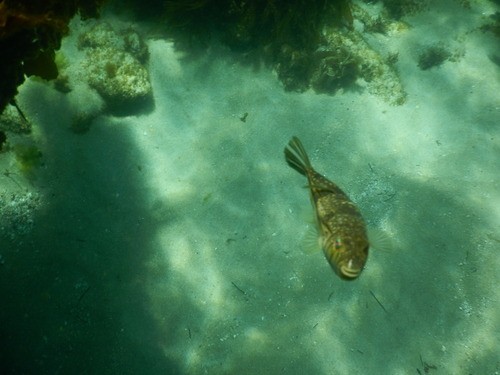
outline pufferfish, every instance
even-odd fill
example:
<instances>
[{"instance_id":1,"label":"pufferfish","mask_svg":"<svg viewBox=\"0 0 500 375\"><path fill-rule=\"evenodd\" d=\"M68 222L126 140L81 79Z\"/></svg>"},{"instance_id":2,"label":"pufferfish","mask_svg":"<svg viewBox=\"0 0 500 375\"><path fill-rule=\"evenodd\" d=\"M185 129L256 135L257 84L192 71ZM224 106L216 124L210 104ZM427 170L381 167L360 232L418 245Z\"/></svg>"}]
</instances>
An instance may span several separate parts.
<instances>
[{"instance_id":1,"label":"pufferfish","mask_svg":"<svg viewBox=\"0 0 500 375\"><path fill-rule=\"evenodd\" d=\"M293 168L303 175L307 177L311 200L315 211L319 235L319 240L325 256L332 268L343 280L354 280L359 276L364 267L367 260L370 245L364 220L359 210L343 191L335 184L314 170L301 142L297 137L293 137L284 150L286 162Z\"/></svg>"}]
</instances>

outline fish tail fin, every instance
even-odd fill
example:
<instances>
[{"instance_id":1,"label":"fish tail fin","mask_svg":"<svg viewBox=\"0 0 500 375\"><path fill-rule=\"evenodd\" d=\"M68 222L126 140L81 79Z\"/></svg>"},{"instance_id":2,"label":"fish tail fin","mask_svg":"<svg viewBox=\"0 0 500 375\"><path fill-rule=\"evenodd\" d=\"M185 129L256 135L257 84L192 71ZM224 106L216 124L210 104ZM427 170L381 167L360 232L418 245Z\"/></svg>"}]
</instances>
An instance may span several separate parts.
<instances>
[{"instance_id":1,"label":"fish tail fin","mask_svg":"<svg viewBox=\"0 0 500 375\"><path fill-rule=\"evenodd\" d=\"M284 150L286 162L288 163L288 165L303 175L307 175L307 170L311 168L311 164L306 152L300 140L295 135L289 142Z\"/></svg>"}]
</instances>

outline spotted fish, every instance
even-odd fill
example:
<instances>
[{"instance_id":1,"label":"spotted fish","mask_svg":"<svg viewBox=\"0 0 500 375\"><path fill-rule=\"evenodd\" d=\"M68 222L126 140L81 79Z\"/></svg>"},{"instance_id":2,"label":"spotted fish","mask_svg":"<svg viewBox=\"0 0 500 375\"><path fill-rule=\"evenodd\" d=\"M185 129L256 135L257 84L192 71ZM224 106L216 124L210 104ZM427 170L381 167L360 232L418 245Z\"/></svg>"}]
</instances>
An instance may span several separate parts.
<instances>
[{"instance_id":1,"label":"spotted fish","mask_svg":"<svg viewBox=\"0 0 500 375\"><path fill-rule=\"evenodd\" d=\"M369 243L365 223L359 210L343 191L335 184L314 170L301 142L297 137L293 137L284 150L286 162L293 168L303 175L307 177L311 200L315 210L319 235L319 240L325 256L333 269L342 279L353 280L359 276L367 260L369 247Z\"/></svg>"}]
</instances>

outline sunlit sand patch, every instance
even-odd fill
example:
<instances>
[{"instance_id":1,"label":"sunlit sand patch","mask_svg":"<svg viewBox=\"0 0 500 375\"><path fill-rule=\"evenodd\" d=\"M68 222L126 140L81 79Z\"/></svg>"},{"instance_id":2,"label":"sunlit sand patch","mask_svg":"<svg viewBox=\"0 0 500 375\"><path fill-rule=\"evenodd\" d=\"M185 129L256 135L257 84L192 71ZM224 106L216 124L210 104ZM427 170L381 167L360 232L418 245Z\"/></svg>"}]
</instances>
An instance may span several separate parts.
<instances>
[{"instance_id":1,"label":"sunlit sand patch","mask_svg":"<svg viewBox=\"0 0 500 375\"><path fill-rule=\"evenodd\" d=\"M205 242L203 236L195 237L194 241L192 236L186 236L181 228L175 228L166 230L159 234L159 243L163 260L168 266L168 273L173 272L176 282L172 284L172 288L181 288L189 299L194 303L201 306L216 315L219 313L219 309L223 306L227 309L229 301L225 296L224 280L218 265L214 257L213 249Z\"/></svg>"}]
</instances>

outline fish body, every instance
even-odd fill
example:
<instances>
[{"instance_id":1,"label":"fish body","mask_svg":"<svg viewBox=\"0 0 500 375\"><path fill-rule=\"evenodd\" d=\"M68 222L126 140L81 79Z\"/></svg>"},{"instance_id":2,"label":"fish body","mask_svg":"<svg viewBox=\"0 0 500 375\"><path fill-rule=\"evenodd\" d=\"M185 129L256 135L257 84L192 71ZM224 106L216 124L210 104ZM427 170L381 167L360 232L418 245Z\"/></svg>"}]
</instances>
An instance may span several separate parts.
<instances>
[{"instance_id":1,"label":"fish body","mask_svg":"<svg viewBox=\"0 0 500 375\"><path fill-rule=\"evenodd\" d=\"M330 265L341 278L348 280L353 280L359 276L366 262L368 256L369 244L365 223L359 210L343 191L334 183L315 171L310 162L303 145L297 137L293 137L285 148L285 159L290 166L307 177L311 200L315 210L322 249Z\"/></svg>"}]
</instances>

